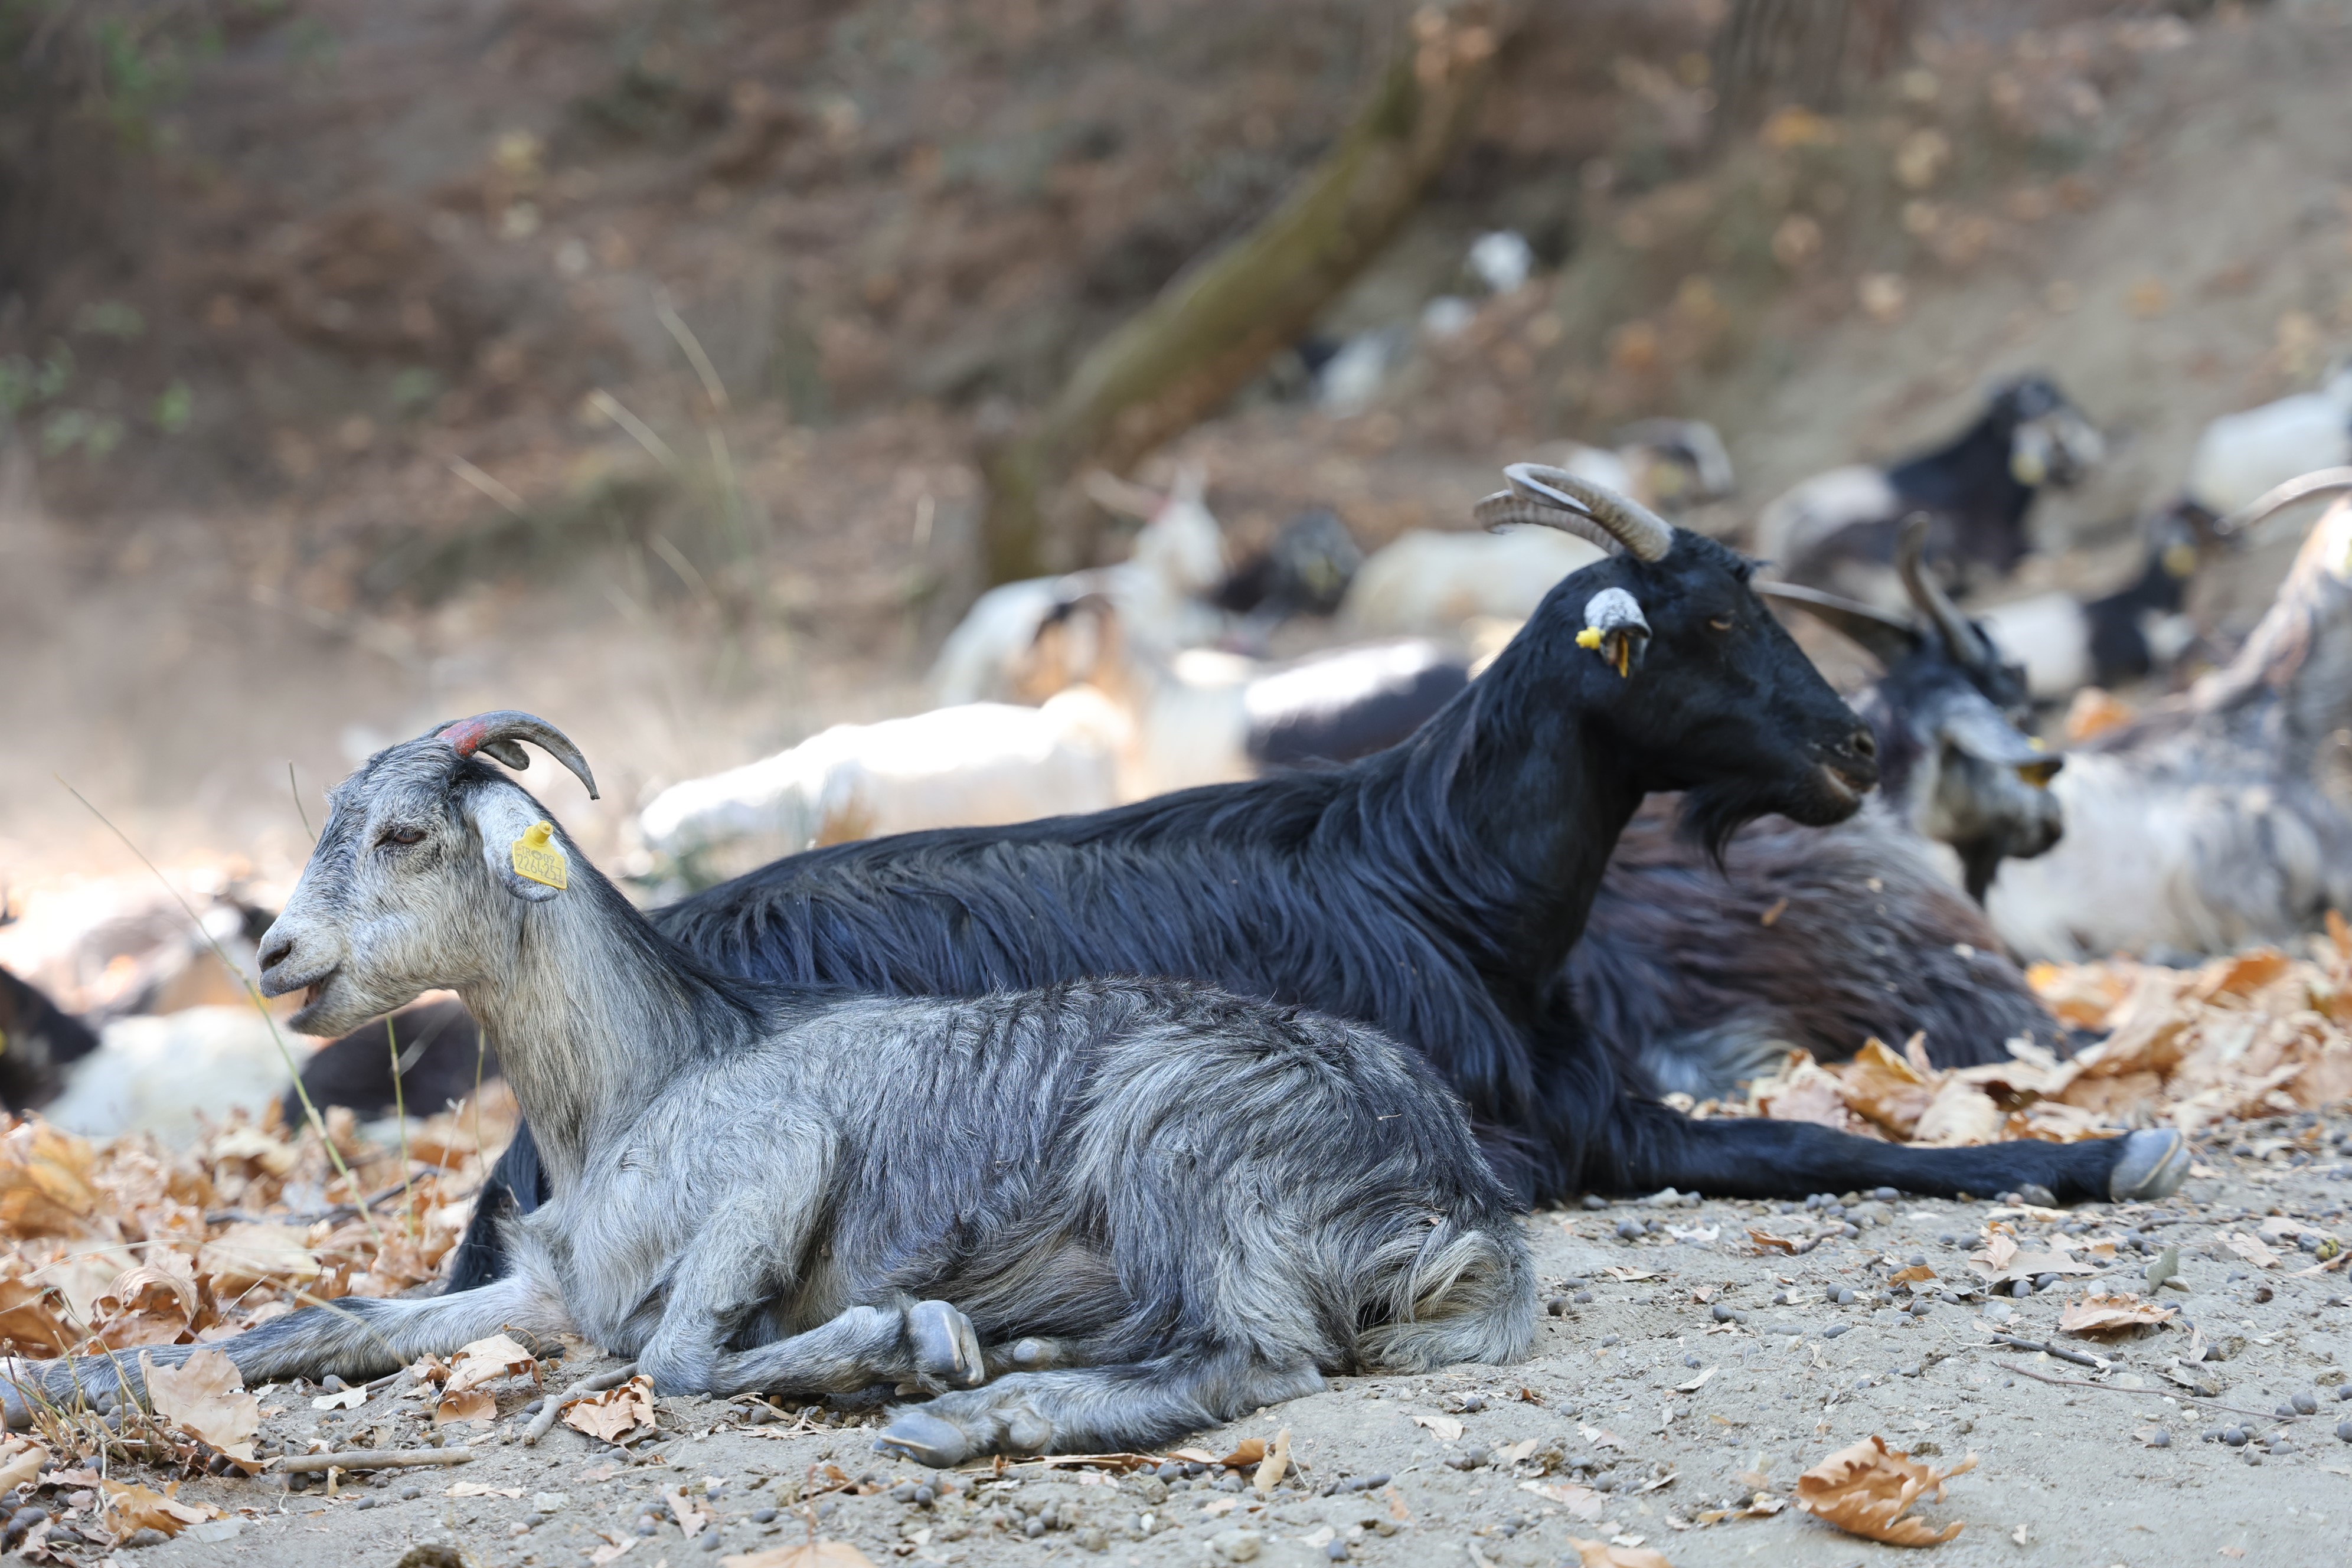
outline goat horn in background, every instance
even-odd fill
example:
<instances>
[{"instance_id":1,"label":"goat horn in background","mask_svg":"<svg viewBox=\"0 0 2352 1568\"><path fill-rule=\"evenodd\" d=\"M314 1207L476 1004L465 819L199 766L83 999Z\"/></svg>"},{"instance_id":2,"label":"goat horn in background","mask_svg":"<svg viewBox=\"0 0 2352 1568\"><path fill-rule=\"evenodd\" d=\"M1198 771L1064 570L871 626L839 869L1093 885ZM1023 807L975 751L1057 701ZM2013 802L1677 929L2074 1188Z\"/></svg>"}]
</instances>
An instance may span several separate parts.
<instances>
[{"instance_id":1,"label":"goat horn in background","mask_svg":"<svg viewBox=\"0 0 2352 1568\"><path fill-rule=\"evenodd\" d=\"M537 716L519 710L493 710L437 727L431 736L450 745L463 758L482 752L510 767L526 770L529 757L517 742L525 740L536 744L572 772L585 786L592 799L601 798L583 754L560 730Z\"/></svg>"},{"instance_id":2,"label":"goat horn in background","mask_svg":"<svg viewBox=\"0 0 2352 1568\"><path fill-rule=\"evenodd\" d=\"M1663 560L1673 545L1674 528L1644 507L1610 489L1560 468L1542 464L1517 463L1506 466L1505 473L1512 488L1521 497L1556 513L1587 518L1628 552L1649 563ZM1574 531L1583 531L1554 518L1535 519Z\"/></svg>"},{"instance_id":3,"label":"goat horn in background","mask_svg":"<svg viewBox=\"0 0 2352 1568\"><path fill-rule=\"evenodd\" d=\"M1800 585L1775 582L1756 582L1750 585L1759 595L1802 608L1864 649L1888 668L1918 649L1921 636L1915 624L1862 603Z\"/></svg>"},{"instance_id":4,"label":"goat horn in background","mask_svg":"<svg viewBox=\"0 0 2352 1568\"><path fill-rule=\"evenodd\" d=\"M2242 534L2277 512L2304 500L2352 489L2352 467L2336 467L2311 472L2280 484L2214 525L2214 532L2224 539Z\"/></svg>"},{"instance_id":5,"label":"goat horn in background","mask_svg":"<svg viewBox=\"0 0 2352 1568\"><path fill-rule=\"evenodd\" d=\"M1968 668L1982 669L1995 662L1991 647L1977 628L1958 609L1925 568L1925 550L1929 523L1924 515L1915 513L1903 523L1898 552L1898 567L1904 585L1914 603L1943 637L1953 656Z\"/></svg>"}]
</instances>

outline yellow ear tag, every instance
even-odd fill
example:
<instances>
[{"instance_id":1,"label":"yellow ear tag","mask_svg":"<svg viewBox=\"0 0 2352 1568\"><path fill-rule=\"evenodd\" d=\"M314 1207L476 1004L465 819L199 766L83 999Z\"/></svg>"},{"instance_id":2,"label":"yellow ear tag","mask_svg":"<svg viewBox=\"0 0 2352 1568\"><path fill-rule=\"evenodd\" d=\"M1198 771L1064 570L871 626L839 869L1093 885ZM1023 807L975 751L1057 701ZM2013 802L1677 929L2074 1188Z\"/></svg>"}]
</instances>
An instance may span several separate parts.
<instances>
[{"instance_id":1,"label":"yellow ear tag","mask_svg":"<svg viewBox=\"0 0 2352 1568\"><path fill-rule=\"evenodd\" d=\"M1579 632L1575 639L1578 647L1590 650L1596 650L1601 647L1602 635L1599 628L1589 626Z\"/></svg>"},{"instance_id":2,"label":"yellow ear tag","mask_svg":"<svg viewBox=\"0 0 2352 1568\"><path fill-rule=\"evenodd\" d=\"M510 847L512 867L516 875L560 889L568 886L566 859L562 853L549 845L553 825L543 819L533 824Z\"/></svg>"},{"instance_id":3,"label":"yellow ear tag","mask_svg":"<svg viewBox=\"0 0 2352 1568\"><path fill-rule=\"evenodd\" d=\"M2178 580L2186 580L2194 574L2198 564L2196 547L2185 542L2178 542L2166 548L2161 558L2162 568L2168 575Z\"/></svg>"}]
</instances>

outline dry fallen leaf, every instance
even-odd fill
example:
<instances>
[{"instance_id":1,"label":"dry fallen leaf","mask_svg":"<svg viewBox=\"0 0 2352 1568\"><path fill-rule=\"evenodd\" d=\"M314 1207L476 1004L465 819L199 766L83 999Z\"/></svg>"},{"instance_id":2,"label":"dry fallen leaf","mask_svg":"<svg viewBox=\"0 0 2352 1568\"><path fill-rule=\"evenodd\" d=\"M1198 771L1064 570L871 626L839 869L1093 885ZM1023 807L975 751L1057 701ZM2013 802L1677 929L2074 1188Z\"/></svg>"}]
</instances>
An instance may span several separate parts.
<instances>
[{"instance_id":1,"label":"dry fallen leaf","mask_svg":"<svg viewBox=\"0 0 2352 1568\"><path fill-rule=\"evenodd\" d=\"M875 1568L870 1559L846 1542L821 1538L815 1542L721 1557L719 1568Z\"/></svg>"},{"instance_id":2,"label":"dry fallen leaf","mask_svg":"<svg viewBox=\"0 0 2352 1568\"><path fill-rule=\"evenodd\" d=\"M519 1500L524 1493L521 1488L500 1488L478 1482L460 1481L449 1486L445 1495L453 1498L471 1498L495 1496Z\"/></svg>"},{"instance_id":3,"label":"dry fallen leaf","mask_svg":"<svg viewBox=\"0 0 2352 1568\"><path fill-rule=\"evenodd\" d=\"M1252 1485L1262 1498L1269 1495L1281 1479L1289 1462L1290 1429L1284 1427L1278 1431L1273 1446L1255 1473Z\"/></svg>"},{"instance_id":4,"label":"dry fallen leaf","mask_svg":"<svg viewBox=\"0 0 2352 1568\"><path fill-rule=\"evenodd\" d=\"M683 1487L666 1490L663 1496L686 1539L692 1540L709 1524L712 1516L708 1510L695 1505Z\"/></svg>"},{"instance_id":5,"label":"dry fallen leaf","mask_svg":"<svg viewBox=\"0 0 2352 1568\"><path fill-rule=\"evenodd\" d=\"M36 1120L17 1124L0 1140L0 1233L13 1237L81 1235L99 1205L100 1196L91 1184L93 1150L88 1142Z\"/></svg>"},{"instance_id":6,"label":"dry fallen leaf","mask_svg":"<svg viewBox=\"0 0 2352 1568\"><path fill-rule=\"evenodd\" d=\"M357 1385L315 1397L310 1401L314 1408L324 1411L355 1409L366 1404L370 1396L365 1386Z\"/></svg>"},{"instance_id":7,"label":"dry fallen leaf","mask_svg":"<svg viewBox=\"0 0 2352 1568\"><path fill-rule=\"evenodd\" d=\"M2221 1238L2227 1249L2244 1260L2263 1268L2274 1268L2280 1267L2281 1258L2276 1251L2255 1238L2240 1232L2229 1232Z\"/></svg>"},{"instance_id":8,"label":"dry fallen leaf","mask_svg":"<svg viewBox=\"0 0 2352 1568\"><path fill-rule=\"evenodd\" d=\"M486 1390L473 1389L453 1394L444 1394L436 1405L433 1416L433 1425L436 1427L446 1425L463 1422L484 1422L495 1420L497 1412L495 1397Z\"/></svg>"},{"instance_id":9,"label":"dry fallen leaf","mask_svg":"<svg viewBox=\"0 0 2352 1568\"><path fill-rule=\"evenodd\" d=\"M1571 1537L1568 1543L1578 1552L1580 1568L1674 1568L1669 1560L1658 1552L1643 1547L1625 1547L1601 1541Z\"/></svg>"},{"instance_id":10,"label":"dry fallen leaf","mask_svg":"<svg viewBox=\"0 0 2352 1568\"><path fill-rule=\"evenodd\" d=\"M1442 1441L1451 1442L1459 1439L1465 1428L1462 1422L1455 1418L1441 1415L1417 1415L1412 1417L1413 1423L1428 1429Z\"/></svg>"},{"instance_id":11,"label":"dry fallen leaf","mask_svg":"<svg viewBox=\"0 0 2352 1568\"><path fill-rule=\"evenodd\" d=\"M565 1424L590 1436L615 1443L638 1430L651 1430L657 1426L651 1379L641 1374L626 1383L572 1403L562 1414Z\"/></svg>"},{"instance_id":12,"label":"dry fallen leaf","mask_svg":"<svg viewBox=\"0 0 2352 1568\"><path fill-rule=\"evenodd\" d=\"M2063 1310L2059 1326L2062 1331L2089 1336L2116 1333L2144 1325L2161 1324L2175 1315L2175 1310L2146 1301L2131 1292L2093 1291L2080 1300L2069 1302Z\"/></svg>"},{"instance_id":13,"label":"dry fallen leaf","mask_svg":"<svg viewBox=\"0 0 2352 1568\"><path fill-rule=\"evenodd\" d=\"M1938 1532L1918 1519L1901 1517L1924 1494L1940 1501L1945 1481L1976 1467L1973 1454L1948 1471L1938 1471L1911 1459L1906 1452L1888 1449L1882 1438L1875 1436L1839 1451L1798 1479L1797 1506L1847 1531L1892 1544L1912 1546L1941 1543L1958 1536L1964 1526L1954 1521Z\"/></svg>"},{"instance_id":14,"label":"dry fallen leaf","mask_svg":"<svg viewBox=\"0 0 2352 1568\"><path fill-rule=\"evenodd\" d=\"M446 1394L456 1394L509 1376L528 1373L538 1380L538 1363L530 1352L509 1336L502 1333L466 1344L452 1355Z\"/></svg>"},{"instance_id":15,"label":"dry fallen leaf","mask_svg":"<svg viewBox=\"0 0 2352 1568\"><path fill-rule=\"evenodd\" d=\"M1559 1503L1576 1518L1589 1521L1600 1519L1604 1507L1604 1497L1598 1490L1572 1482L1542 1482L1530 1480L1520 1482L1520 1489Z\"/></svg>"},{"instance_id":16,"label":"dry fallen leaf","mask_svg":"<svg viewBox=\"0 0 2352 1568\"><path fill-rule=\"evenodd\" d=\"M152 1529L174 1537L190 1525L222 1517L222 1510L207 1505L176 1500L177 1481L160 1493L142 1485L127 1485L106 1479L99 1484L104 1498L103 1512L108 1529L120 1537L141 1529Z\"/></svg>"},{"instance_id":17,"label":"dry fallen leaf","mask_svg":"<svg viewBox=\"0 0 2352 1568\"><path fill-rule=\"evenodd\" d=\"M321 1270L318 1258L306 1244L306 1232L286 1224L235 1223L200 1248L195 1266L196 1272L212 1277L214 1290L226 1299L267 1283L306 1283L318 1278Z\"/></svg>"},{"instance_id":18,"label":"dry fallen leaf","mask_svg":"<svg viewBox=\"0 0 2352 1568\"><path fill-rule=\"evenodd\" d=\"M257 1398L244 1390L242 1374L225 1354L215 1349L199 1349L177 1368L152 1366L151 1352L142 1351L141 1360L151 1403L156 1414L224 1454L249 1465L257 1463L251 1442L259 1430L261 1419Z\"/></svg>"},{"instance_id":19,"label":"dry fallen leaf","mask_svg":"<svg viewBox=\"0 0 2352 1568\"><path fill-rule=\"evenodd\" d=\"M1916 1284L1937 1279L1937 1275L1932 1268L1925 1265L1914 1265L1906 1268L1889 1276L1889 1284Z\"/></svg>"},{"instance_id":20,"label":"dry fallen leaf","mask_svg":"<svg viewBox=\"0 0 2352 1568\"><path fill-rule=\"evenodd\" d=\"M1713 1365L1704 1369L1694 1377L1681 1384L1675 1385L1675 1391L1681 1393L1692 1393L1701 1389L1718 1369Z\"/></svg>"},{"instance_id":21,"label":"dry fallen leaf","mask_svg":"<svg viewBox=\"0 0 2352 1568\"><path fill-rule=\"evenodd\" d=\"M601 1568L623 1556L636 1545L641 1538L632 1535L619 1538L607 1537L604 1544L595 1548L591 1552L589 1561L596 1568Z\"/></svg>"},{"instance_id":22,"label":"dry fallen leaf","mask_svg":"<svg viewBox=\"0 0 2352 1568\"><path fill-rule=\"evenodd\" d=\"M28 1438L10 1436L0 1448L0 1494L33 1481L50 1459L49 1452L44 1445Z\"/></svg>"},{"instance_id":23,"label":"dry fallen leaf","mask_svg":"<svg viewBox=\"0 0 2352 1568\"><path fill-rule=\"evenodd\" d=\"M1268 1450L1265 1440L1256 1438L1243 1439L1224 1457L1208 1462L1230 1468L1253 1468L1263 1462Z\"/></svg>"},{"instance_id":24,"label":"dry fallen leaf","mask_svg":"<svg viewBox=\"0 0 2352 1568\"><path fill-rule=\"evenodd\" d=\"M1596 1447L1615 1447L1622 1450L1623 1447L1622 1439L1612 1431L1588 1425L1579 1425L1579 1431L1588 1443Z\"/></svg>"}]
</instances>

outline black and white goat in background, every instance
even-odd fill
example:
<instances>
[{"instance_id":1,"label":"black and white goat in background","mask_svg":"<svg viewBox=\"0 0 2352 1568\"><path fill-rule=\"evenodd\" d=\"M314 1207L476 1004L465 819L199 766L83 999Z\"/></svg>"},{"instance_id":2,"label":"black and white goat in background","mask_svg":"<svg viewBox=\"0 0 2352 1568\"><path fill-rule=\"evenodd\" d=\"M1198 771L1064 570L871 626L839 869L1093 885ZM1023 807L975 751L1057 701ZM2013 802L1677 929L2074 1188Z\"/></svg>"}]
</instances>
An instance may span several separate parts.
<instances>
[{"instance_id":1,"label":"black and white goat in background","mask_svg":"<svg viewBox=\"0 0 2352 1568\"><path fill-rule=\"evenodd\" d=\"M1903 599L1893 569L1904 520L1919 513L1929 518L1928 560L1957 593L2008 574L2031 547L2026 519L2043 486L2070 487L2104 457L2104 441L2098 431L2046 376L2027 374L1996 387L1978 420L1948 445L1885 468L1858 465L1831 470L1801 482L1768 505L1758 519L1758 551L1790 582L1839 592L1885 608L1898 608Z\"/></svg>"},{"instance_id":2,"label":"black and white goat in background","mask_svg":"<svg viewBox=\"0 0 2352 1568\"><path fill-rule=\"evenodd\" d=\"M1562 582L1488 670L1403 744L1349 765L1191 790L1089 816L866 841L799 854L656 912L659 928L719 970L782 982L965 996L1107 974L1171 974L1366 1023L1422 1051L1465 1099L1499 1173L1521 1201L1559 1199L1587 1188L1780 1195L1889 1184L1921 1193L1997 1192L2034 1181L2067 1201L2169 1192L2186 1165L2186 1142L2168 1130L2104 1142L1932 1149L1891 1146L1800 1122L1687 1120L1640 1092L1640 1071L1594 1038L1557 975L1580 935L1616 839L1647 793L1685 791L1684 822L1712 843L1767 812L1820 825L1849 816L1876 777L1875 742L1748 587L1748 561L1557 469L1514 466L1512 492L1480 504L1483 521L1536 522L1579 531L1613 553ZM461 1282L498 1268L497 1224L511 1193L527 1207L542 1189L530 1137L519 1133L487 1189L456 1268Z\"/></svg>"},{"instance_id":3,"label":"black and white goat in background","mask_svg":"<svg viewBox=\"0 0 2352 1568\"><path fill-rule=\"evenodd\" d=\"M1988 897L1988 910L2006 942L2025 959L2083 960L2121 952L2179 960L2290 940L2316 927L2328 909L2352 909L2352 502L2339 501L2313 527L2274 602L2231 664L2200 679L2189 691L2070 752L2067 768L2053 784L2069 825L2065 838L2048 856L2003 867ZM2352 489L2352 468L2282 488L2240 516L2249 527L2268 510L2329 489Z\"/></svg>"},{"instance_id":4,"label":"black and white goat in background","mask_svg":"<svg viewBox=\"0 0 2352 1568\"><path fill-rule=\"evenodd\" d=\"M915 1383L939 1396L899 1414L878 1445L936 1466L990 1452L1147 1447L1321 1386L1323 1373L1520 1359L1534 1334L1534 1273L1507 1195L1479 1154L1459 1104L1423 1061L1369 1029L1174 981L1102 979L965 1000L863 999L725 976L655 929L554 828L538 802L474 753L516 761L527 738L591 781L586 763L561 733L528 714L491 713L381 752L333 793L330 818L293 897L261 944L265 991L306 993L293 1026L323 1034L351 1027L434 986L452 986L500 1044L509 1082L534 1125L549 1199L509 1233L516 1269L494 1285L420 1300L350 1300L291 1314L219 1345L250 1382L336 1373L356 1382L509 1326L578 1333L629 1357L666 1392L776 1392L808 1397ZM125 1357L13 1366L6 1413L23 1425L27 1384L56 1399L117 1397ZM170 1365L195 1347L143 1352Z\"/></svg>"},{"instance_id":5,"label":"black and white goat in background","mask_svg":"<svg viewBox=\"0 0 2352 1568\"><path fill-rule=\"evenodd\" d=\"M1564 977L1593 1030L1620 1058L1637 1060L1654 1089L1717 1096L1773 1066L1791 1045L1826 1060L1850 1057L1869 1037L1897 1043L1921 1032L1933 1060L1946 1068L2006 1059L2005 1042L2021 1036L2051 1047L2064 1038L1976 905L2002 858L2040 855L2060 837L2063 816L2047 784L2061 764L2014 726L2024 711L2024 681L1921 569L1922 529L1908 532L1898 564L1919 618L1916 621L1811 590L1759 584L1769 598L1801 606L1861 645L1885 671L1854 700L1877 737L1882 797L1840 824L1811 828L1770 816L1739 829L1717 863L1676 829L1677 802L1648 801L1620 840ZM1964 898L1934 861L1938 842L1959 858L1969 896Z\"/></svg>"}]
</instances>

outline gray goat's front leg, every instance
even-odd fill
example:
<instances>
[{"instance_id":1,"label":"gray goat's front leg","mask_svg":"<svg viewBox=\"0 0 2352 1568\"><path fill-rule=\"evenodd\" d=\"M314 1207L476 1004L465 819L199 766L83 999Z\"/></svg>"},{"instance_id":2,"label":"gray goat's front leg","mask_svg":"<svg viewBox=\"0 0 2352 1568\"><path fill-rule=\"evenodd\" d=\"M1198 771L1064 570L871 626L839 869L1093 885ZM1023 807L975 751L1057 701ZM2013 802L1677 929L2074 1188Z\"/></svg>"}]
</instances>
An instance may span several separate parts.
<instances>
[{"instance_id":1,"label":"gray goat's front leg","mask_svg":"<svg viewBox=\"0 0 2352 1568\"><path fill-rule=\"evenodd\" d=\"M572 1327L560 1300L520 1273L476 1290L418 1300L348 1299L304 1309L216 1344L150 1348L144 1352L157 1366L178 1366L201 1349L218 1349L237 1367L247 1385L336 1373L354 1383L392 1372L426 1354L443 1354L509 1326L551 1335ZM43 1404L68 1409L84 1404L109 1410L124 1396L146 1403L137 1350L102 1356L46 1362L0 1362L0 1406L11 1429L29 1426L33 1410Z\"/></svg>"},{"instance_id":2,"label":"gray goat's front leg","mask_svg":"<svg viewBox=\"0 0 2352 1568\"><path fill-rule=\"evenodd\" d=\"M638 1355L638 1364L661 1390L726 1394L745 1391L846 1393L880 1382L915 1382L931 1388L976 1386L987 1376L976 1331L963 1313L947 1302L907 1298L853 1307L816 1329L749 1351L730 1352L721 1347L791 1284L779 1258L795 1255L807 1237L789 1234L778 1247L771 1200L746 1198L705 1225L671 1273L661 1320Z\"/></svg>"}]
</instances>

